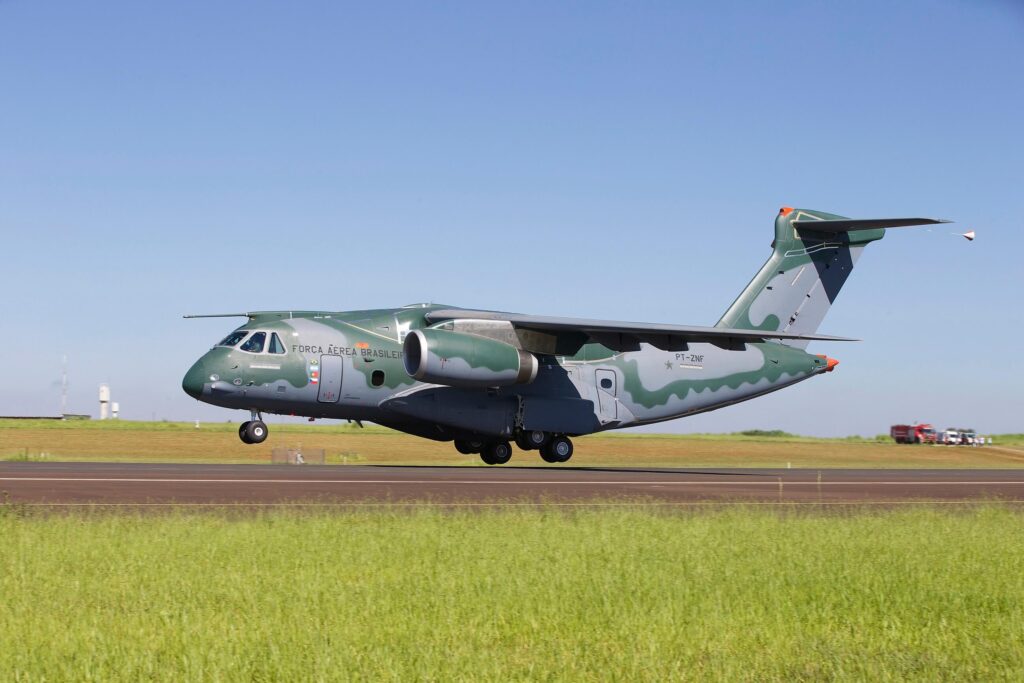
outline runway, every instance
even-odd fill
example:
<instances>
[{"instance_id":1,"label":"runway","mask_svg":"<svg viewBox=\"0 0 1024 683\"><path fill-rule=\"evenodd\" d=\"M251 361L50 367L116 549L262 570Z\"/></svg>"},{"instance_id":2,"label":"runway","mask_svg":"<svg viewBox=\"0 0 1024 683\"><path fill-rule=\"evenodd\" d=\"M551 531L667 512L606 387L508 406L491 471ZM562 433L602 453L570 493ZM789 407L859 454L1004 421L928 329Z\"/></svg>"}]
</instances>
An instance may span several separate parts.
<instances>
[{"instance_id":1,"label":"runway","mask_svg":"<svg viewBox=\"0 0 1024 683\"><path fill-rule=\"evenodd\" d=\"M39 506L136 506L421 505L465 506L502 504L605 505L645 503L655 505L708 505L736 503L788 505L913 504L960 504L985 500L1024 502L1024 470L950 470L650 469L543 467L302 466L0 462L0 503Z\"/></svg>"}]
</instances>

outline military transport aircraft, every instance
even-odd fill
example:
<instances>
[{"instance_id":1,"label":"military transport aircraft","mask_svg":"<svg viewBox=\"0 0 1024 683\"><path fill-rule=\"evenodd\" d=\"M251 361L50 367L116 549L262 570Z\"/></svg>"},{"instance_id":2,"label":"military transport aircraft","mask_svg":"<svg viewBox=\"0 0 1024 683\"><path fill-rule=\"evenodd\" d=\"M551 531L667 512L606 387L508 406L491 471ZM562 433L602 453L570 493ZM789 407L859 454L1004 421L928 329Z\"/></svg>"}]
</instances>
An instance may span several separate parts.
<instances>
[{"instance_id":1,"label":"military transport aircraft","mask_svg":"<svg viewBox=\"0 0 1024 683\"><path fill-rule=\"evenodd\" d=\"M486 464L506 464L512 455L511 441L524 450L537 449L547 463L567 462L573 452L572 436L663 421L709 411L760 396L834 369L838 361L804 351L810 341L853 341L814 334L867 243L883 238L886 228L949 222L928 218L851 219L827 213L785 207L776 215L773 254L713 328L549 317L421 304L392 309L353 311L267 311L223 315L249 318L192 365L182 381L185 392L201 401L227 408L248 410L252 418L241 425L238 434L245 443L262 443L269 433L260 413L371 421L406 433L453 443L461 454L478 454Z\"/></svg>"}]
</instances>

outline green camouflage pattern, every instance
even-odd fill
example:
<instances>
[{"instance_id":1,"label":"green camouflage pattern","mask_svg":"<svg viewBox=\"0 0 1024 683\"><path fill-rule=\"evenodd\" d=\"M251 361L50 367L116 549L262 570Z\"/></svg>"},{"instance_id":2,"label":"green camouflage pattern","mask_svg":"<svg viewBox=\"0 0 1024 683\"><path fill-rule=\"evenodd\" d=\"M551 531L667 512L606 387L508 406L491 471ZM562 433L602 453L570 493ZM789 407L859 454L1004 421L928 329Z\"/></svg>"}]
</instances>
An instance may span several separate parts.
<instances>
[{"instance_id":1,"label":"green camouflage pattern","mask_svg":"<svg viewBox=\"0 0 1024 683\"><path fill-rule=\"evenodd\" d=\"M776 216L772 256L717 323L717 327L790 332L808 335L816 330L848 277L865 246L884 237L885 229L861 230L837 234L824 234L806 230L797 231L792 221L814 219L824 220L845 218L834 214L785 207Z\"/></svg>"},{"instance_id":2,"label":"green camouflage pattern","mask_svg":"<svg viewBox=\"0 0 1024 683\"><path fill-rule=\"evenodd\" d=\"M719 408L781 389L832 369L825 357L807 353L801 340L748 342L739 344L689 343L670 351L644 343L624 352L595 342L583 344L573 355L552 355L522 346L523 336L508 323L471 320L430 324L425 315L450 306L423 304L398 308L343 312L279 311L252 313L239 331L277 333L286 346L284 354L246 352L240 346L216 346L194 363L183 379L183 389L198 400L232 409L323 418L367 420L432 439L504 439L532 429L574 435L664 421ZM776 220L772 256L720 319L717 327L813 334L844 283L865 245L884 236L884 228L828 234L792 227L793 220L842 218L829 213L783 208ZM408 336L428 341L436 371L427 382L414 379L406 362ZM467 386L451 378L461 372L482 380L486 386ZM521 373L524 357L534 366L532 376Z\"/></svg>"}]
</instances>

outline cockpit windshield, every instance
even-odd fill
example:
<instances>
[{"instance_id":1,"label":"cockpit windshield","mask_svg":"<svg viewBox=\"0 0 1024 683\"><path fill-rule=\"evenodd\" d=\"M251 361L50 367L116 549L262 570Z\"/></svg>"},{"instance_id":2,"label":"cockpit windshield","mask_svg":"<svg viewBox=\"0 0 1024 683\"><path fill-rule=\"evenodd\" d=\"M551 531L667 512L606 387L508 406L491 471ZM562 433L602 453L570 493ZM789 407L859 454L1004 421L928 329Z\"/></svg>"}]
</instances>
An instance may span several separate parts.
<instances>
[{"instance_id":1,"label":"cockpit windshield","mask_svg":"<svg viewBox=\"0 0 1024 683\"><path fill-rule=\"evenodd\" d=\"M272 333L269 348L269 353L274 354L283 354L287 352L277 333Z\"/></svg>"},{"instance_id":2,"label":"cockpit windshield","mask_svg":"<svg viewBox=\"0 0 1024 683\"><path fill-rule=\"evenodd\" d=\"M219 346L227 346L232 347L236 345L249 334L249 330L236 330L216 345Z\"/></svg>"},{"instance_id":3,"label":"cockpit windshield","mask_svg":"<svg viewBox=\"0 0 1024 683\"><path fill-rule=\"evenodd\" d=\"M255 332L240 348L240 350L253 353L261 353L264 347L266 336L266 332Z\"/></svg>"}]
</instances>

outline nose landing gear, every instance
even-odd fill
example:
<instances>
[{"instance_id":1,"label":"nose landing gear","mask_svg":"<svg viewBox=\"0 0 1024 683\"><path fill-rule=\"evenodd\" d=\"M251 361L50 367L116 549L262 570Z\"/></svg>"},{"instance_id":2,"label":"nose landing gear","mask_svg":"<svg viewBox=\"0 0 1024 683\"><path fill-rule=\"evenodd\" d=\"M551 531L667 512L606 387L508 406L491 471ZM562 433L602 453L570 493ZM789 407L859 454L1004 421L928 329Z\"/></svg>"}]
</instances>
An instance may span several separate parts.
<instances>
[{"instance_id":1,"label":"nose landing gear","mask_svg":"<svg viewBox=\"0 0 1024 683\"><path fill-rule=\"evenodd\" d=\"M258 411L252 410L251 415L252 419L242 423L239 427L238 433L241 441L247 444L258 444L264 442L270 433L267 426L262 420L261 416Z\"/></svg>"}]
</instances>

